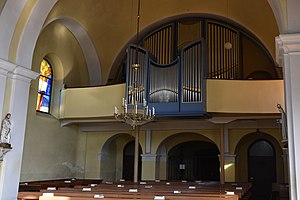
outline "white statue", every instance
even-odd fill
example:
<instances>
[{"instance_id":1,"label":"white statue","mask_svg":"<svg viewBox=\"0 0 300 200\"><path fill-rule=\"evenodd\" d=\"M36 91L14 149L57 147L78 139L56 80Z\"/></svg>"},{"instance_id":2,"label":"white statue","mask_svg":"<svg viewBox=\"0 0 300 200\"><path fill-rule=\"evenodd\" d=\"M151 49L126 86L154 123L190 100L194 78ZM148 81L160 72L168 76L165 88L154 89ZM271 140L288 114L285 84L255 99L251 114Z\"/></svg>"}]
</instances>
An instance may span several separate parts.
<instances>
[{"instance_id":1,"label":"white statue","mask_svg":"<svg viewBox=\"0 0 300 200\"><path fill-rule=\"evenodd\" d=\"M5 117L2 121L1 128L1 134L0 143L5 144L10 144L10 137L11 123L10 119L11 115L10 113L7 113Z\"/></svg>"}]
</instances>

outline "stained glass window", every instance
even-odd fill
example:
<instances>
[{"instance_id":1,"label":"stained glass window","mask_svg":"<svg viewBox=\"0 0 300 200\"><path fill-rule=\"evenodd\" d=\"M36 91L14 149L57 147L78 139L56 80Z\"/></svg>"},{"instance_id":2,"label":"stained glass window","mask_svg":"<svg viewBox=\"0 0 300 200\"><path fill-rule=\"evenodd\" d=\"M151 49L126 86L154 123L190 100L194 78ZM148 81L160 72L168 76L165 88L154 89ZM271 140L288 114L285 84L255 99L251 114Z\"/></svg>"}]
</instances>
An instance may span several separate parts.
<instances>
[{"instance_id":1,"label":"stained glass window","mask_svg":"<svg viewBox=\"0 0 300 200\"><path fill-rule=\"evenodd\" d=\"M38 92L37 101L36 110L39 111L47 113L51 112L50 111L51 93L52 85L52 81L53 77L52 70L51 66L47 60L43 59L40 66L40 72L38 88Z\"/></svg>"}]
</instances>

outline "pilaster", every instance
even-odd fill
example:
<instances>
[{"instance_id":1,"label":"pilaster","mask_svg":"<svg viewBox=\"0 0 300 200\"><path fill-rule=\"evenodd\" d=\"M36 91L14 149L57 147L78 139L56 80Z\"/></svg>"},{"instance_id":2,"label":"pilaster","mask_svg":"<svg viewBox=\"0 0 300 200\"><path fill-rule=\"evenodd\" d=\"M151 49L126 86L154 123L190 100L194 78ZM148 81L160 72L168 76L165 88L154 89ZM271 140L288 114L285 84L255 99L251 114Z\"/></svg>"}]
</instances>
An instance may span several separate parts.
<instances>
[{"instance_id":1,"label":"pilaster","mask_svg":"<svg viewBox=\"0 0 300 200\"><path fill-rule=\"evenodd\" d=\"M300 64L300 34L283 34L276 37L276 59L279 65L279 66L283 68L284 77L285 97L285 108L287 116L288 140L289 169L290 198L292 200L297 200L300 196L300 161L299 157L300 153L300 146L298 145L300 141L300 123L299 125L300 117Z\"/></svg>"},{"instance_id":2,"label":"pilaster","mask_svg":"<svg viewBox=\"0 0 300 200\"><path fill-rule=\"evenodd\" d=\"M0 199L11 200L17 199L18 189L20 177L24 142L26 121L28 104L29 92L30 84L31 80L37 78L38 74L26 68L8 63L10 70L7 74L7 80L11 82L10 89L10 94L4 94L10 95L9 110L11 114L11 120L12 124L11 129L11 142L12 150L4 156L1 167L0 188Z\"/></svg>"}]
</instances>

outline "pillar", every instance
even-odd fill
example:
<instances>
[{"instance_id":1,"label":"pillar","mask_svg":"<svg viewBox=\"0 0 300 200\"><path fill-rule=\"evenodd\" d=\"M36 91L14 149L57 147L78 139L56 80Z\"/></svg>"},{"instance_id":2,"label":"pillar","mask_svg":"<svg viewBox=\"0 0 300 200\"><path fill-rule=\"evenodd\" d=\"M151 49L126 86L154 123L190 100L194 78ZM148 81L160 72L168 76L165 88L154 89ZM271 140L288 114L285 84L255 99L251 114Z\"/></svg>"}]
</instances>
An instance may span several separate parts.
<instances>
[{"instance_id":1,"label":"pillar","mask_svg":"<svg viewBox=\"0 0 300 200\"><path fill-rule=\"evenodd\" d=\"M220 127L220 183L223 184L225 183L225 172L224 168L225 163L224 142L224 124L221 124Z\"/></svg>"},{"instance_id":2,"label":"pillar","mask_svg":"<svg viewBox=\"0 0 300 200\"><path fill-rule=\"evenodd\" d=\"M224 162L225 178L225 182L236 182L235 175L235 169L236 155L234 154L225 153L224 158Z\"/></svg>"},{"instance_id":3,"label":"pillar","mask_svg":"<svg viewBox=\"0 0 300 200\"><path fill-rule=\"evenodd\" d=\"M300 138L300 102L300 46L300 34L284 34L276 37L276 59L279 64L279 66L283 68L283 72L285 93L285 108L287 116L288 142L289 168L290 199L295 200L300 198L300 144L299 146Z\"/></svg>"},{"instance_id":4,"label":"pillar","mask_svg":"<svg viewBox=\"0 0 300 200\"><path fill-rule=\"evenodd\" d=\"M1 60L1 64L3 62L9 66L13 66L13 70L10 71L7 75L7 82L10 82L9 92L5 92L5 96L9 95L9 101L7 107L8 110L11 114L11 120L12 124L11 129L11 142L12 150L6 154L1 165L0 190L0 199L7 200L13 200L17 199L19 182L20 178L23 149L24 142L26 121L28 104L29 92L30 84L31 80L37 78L38 74L26 68L9 63ZM3 81L3 77L1 77L1 87L2 87ZM1 90L0 99L2 98L3 93Z\"/></svg>"},{"instance_id":5,"label":"pillar","mask_svg":"<svg viewBox=\"0 0 300 200\"><path fill-rule=\"evenodd\" d=\"M156 179L156 161L156 154L143 154L142 157L142 180L152 180L152 181Z\"/></svg>"}]
</instances>

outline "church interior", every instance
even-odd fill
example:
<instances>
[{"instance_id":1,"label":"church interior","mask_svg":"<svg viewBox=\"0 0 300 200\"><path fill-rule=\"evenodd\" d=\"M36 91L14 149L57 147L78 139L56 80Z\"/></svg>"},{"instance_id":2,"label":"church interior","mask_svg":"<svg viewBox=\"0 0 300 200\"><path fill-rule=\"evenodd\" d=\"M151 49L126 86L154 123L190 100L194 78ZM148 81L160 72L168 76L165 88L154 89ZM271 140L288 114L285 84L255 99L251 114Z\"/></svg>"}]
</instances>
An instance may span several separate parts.
<instances>
[{"instance_id":1,"label":"church interior","mask_svg":"<svg viewBox=\"0 0 300 200\"><path fill-rule=\"evenodd\" d=\"M9 146L5 146L1 134L0 179L0 200L16 200L22 184L41 181L58 180L98 180L104 183L116 183L120 181L145 182L217 183L220 187L226 184L251 184L251 196L237 199L289 199L296 200L300 195L300 176L297 167L300 163L297 146L300 114L299 101L299 84L300 41L299 2L284 0L184 0L84 0L0 0L0 108L1 120L10 113Z\"/></svg>"}]
</instances>

